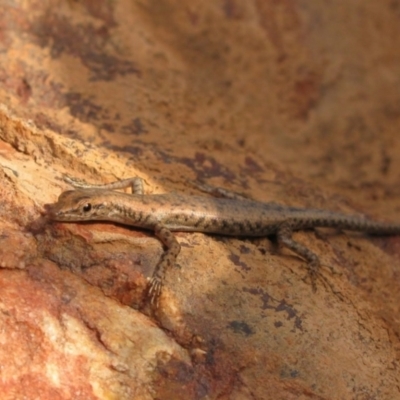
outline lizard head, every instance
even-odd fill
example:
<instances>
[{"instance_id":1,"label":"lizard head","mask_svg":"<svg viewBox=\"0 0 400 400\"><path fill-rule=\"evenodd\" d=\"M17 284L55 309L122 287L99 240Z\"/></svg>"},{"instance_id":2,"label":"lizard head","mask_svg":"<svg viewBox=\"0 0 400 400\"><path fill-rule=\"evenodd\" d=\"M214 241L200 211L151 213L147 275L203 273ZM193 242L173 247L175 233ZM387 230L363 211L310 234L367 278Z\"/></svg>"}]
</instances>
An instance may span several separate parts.
<instances>
[{"instance_id":1,"label":"lizard head","mask_svg":"<svg viewBox=\"0 0 400 400\"><path fill-rule=\"evenodd\" d=\"M100 196L96 195L99 192L94 193L94 190L70 190L62 193L59 197L57 202L47 206L47 214L51 220L58 221L80 221L103 220L107 214L107 201Z\"/></svg>"}]
</instances>

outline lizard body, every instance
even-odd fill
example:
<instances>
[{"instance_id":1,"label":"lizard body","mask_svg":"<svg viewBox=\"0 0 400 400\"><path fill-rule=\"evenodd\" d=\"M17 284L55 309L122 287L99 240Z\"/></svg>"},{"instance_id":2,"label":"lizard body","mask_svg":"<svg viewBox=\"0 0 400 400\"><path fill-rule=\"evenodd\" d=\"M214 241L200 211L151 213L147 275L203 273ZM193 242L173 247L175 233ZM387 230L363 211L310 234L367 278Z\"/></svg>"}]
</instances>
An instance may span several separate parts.
<instances>
[{"instance_id":1,"label":"lizard body","mask_svg":"<svg viewBox=\"0 0 400 400\"><path fill-rule=\"evenodd\" d=\"M104 185L95 185L79 184L69 179L77 189L63 192L56 203L49 208L48 213L51 220L76 222L81 221L109 221L155 231L156 235L167 248L156 268L150 283L149 292L153 304L157 303L167 269L174 264L180 251L180 246L172 233L173 231L200 232L233 236L256 237L276 235L279 242L307 260L312 283L314 289L320 263L318 256L302 244L292 239L292 233L299 230L328 227L380 235L400 235L400 225L374 221L366 218L323 210L291 207L279 205L275 203L264 203L232 196L228 198L215 198L174 194L143 194L143 183L138 177ZM132 186L133 195L112 190Z\"/></svg>"}]
</instances>

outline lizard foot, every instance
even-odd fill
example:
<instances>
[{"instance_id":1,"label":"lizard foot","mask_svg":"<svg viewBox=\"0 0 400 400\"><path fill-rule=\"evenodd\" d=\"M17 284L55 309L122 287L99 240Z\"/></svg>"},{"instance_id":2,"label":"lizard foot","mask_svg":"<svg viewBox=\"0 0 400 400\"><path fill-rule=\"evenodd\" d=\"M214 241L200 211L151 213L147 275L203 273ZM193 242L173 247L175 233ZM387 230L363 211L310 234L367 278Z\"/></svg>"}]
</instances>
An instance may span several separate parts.
<instances>
[{"instance_id":1,"label":"lizard foot","mask_svg":"<svg viewBox=\"0 0 400 400\"><path fill-rule=\"evenodd\" d=\"M159 299L161 294L162 288L163 285L161 280L156 276L152 277L148 285L147 292L147 297L148 297L150 301L150 305L156 309L158 308L159 304Z\"/></svg>"},{"instance_id":2,"label":"lizard foot","mask_svg":"<svg viewBox=\"0 0 400 400\"><path fill-rule=\"evenodd\" d=\"M309 278L311 282L311 286L314 293L317 291L317 281L320 281L325 288L330 290L334 294L341 300L345 300L341 292L335 289L334 285L321 273L321 266L319 262L314 260L307 264L308 272L306 276L305 276L303 280ZM323 265L329 267L332 273L338 273L329 265Z\"/></svg>"}]
</instances>

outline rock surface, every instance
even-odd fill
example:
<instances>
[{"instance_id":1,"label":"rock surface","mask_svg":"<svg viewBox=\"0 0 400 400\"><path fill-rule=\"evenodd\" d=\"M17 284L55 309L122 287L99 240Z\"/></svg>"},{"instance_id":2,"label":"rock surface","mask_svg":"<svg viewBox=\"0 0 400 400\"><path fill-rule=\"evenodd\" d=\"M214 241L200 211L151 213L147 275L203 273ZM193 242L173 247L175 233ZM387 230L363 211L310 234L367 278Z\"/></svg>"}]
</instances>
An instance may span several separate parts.
<instances>
[{"instance_id":1,"label":"rock surface","mask_svg":"<svg viewBox=\"0 0 400 400\"><path fill-rule=\"evenodd\" d=\"M182 248L177 267L169 271L158 314L153 318L138 311L147 281L163 250L151 233L109 224L45 224L43 208L69 186L61 180L64 173L99 184L136 175L146 179L146 191L198 193L187 181L203 180L262 201L364 214L379 219L400 222L400 52L400 2L391 0L336 2L236 0L179 2L174 0L22 2L0 2L0 287L0 398L12 399L400 399L399 357L400 345L400 240L326 231L296 233L296 238L317 253L328 267L323 273L341 297L321 285L315 294L304 277L304 262L288 251L280 251L269 239L243 240L192 233L176 234Z\"/></svg>"}]
</instances>

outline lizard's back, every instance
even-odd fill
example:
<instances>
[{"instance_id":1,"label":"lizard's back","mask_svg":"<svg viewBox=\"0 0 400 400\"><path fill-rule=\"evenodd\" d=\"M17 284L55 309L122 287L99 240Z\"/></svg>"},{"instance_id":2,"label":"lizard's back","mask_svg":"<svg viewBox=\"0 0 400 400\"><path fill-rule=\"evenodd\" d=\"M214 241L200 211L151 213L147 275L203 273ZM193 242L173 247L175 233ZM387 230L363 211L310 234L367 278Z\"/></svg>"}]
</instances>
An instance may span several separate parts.
<instances>
[{"instance_id":1,"label":"lizard's back","mask_svg":"<svg viewBox=\"0 0 400 400\"><path fill-rule=\"evenodd\" d=\"M275 203L265 203L249 200L242 200L182 195L173 193L149 195L128 194L119 192L95 189L65 191L53 207L52 212L53 219L67 221L94 220L113 221L152 230L157 223L161 223L171 231L194 231L239 236L263 236L276 233L283 224L293 230L306 229L316 227L329 227L352 230L356 230L380 234L393 234L400 233L400 224L388 224L376 222L362 217L353 216L324 210L296 208L279 205ZM85 212L86 205L90 205L90 212Z\"/></svg>"}]
</instances>

